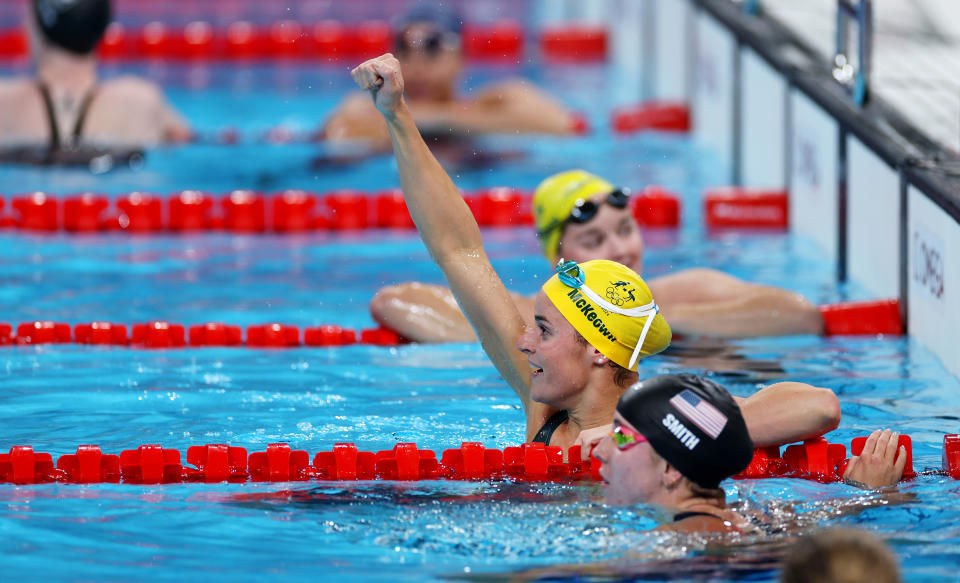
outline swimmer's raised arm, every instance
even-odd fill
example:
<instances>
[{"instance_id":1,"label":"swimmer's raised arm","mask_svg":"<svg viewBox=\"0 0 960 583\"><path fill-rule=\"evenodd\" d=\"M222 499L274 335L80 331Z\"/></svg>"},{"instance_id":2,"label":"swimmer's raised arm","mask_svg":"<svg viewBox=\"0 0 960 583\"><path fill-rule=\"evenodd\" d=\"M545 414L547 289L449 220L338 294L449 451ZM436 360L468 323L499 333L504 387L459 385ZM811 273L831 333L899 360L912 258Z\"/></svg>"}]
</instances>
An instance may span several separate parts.
<instances>
[{"instance_id":1,"label":"swimmer's raised arm","mask_svg":"<svg viewBox=\"0 0 960 583\"><path fill-rule=\"evenodd\" d=\"M756 447L785 444L816 437L834 429L839 425L841 414L839 401L832 390L797 382L780 382L765 387L746 398L735 397L740 407L751 437Z\"/></svg>"},{"instance_id":2,"label":"swimmer's raised arm","mask_svg":"<svg viewBox=\"0 0 960 583\"><path fill-rule=\"evenodd\" d=\"M399 63L390 53L365 62L352 71L353 78L362 89L370 91L374 104L386 121L399 170L402 187L409 211L432 257L443 272L458 302L477 333L485 351L504 378L518 394L529 411L530 369L525 356L516 348L525 328L525 324L507 289L494 270L484 250L478 225L455 185L425 144L403 99L403 80Z\"/></svg>"}]
</instances>

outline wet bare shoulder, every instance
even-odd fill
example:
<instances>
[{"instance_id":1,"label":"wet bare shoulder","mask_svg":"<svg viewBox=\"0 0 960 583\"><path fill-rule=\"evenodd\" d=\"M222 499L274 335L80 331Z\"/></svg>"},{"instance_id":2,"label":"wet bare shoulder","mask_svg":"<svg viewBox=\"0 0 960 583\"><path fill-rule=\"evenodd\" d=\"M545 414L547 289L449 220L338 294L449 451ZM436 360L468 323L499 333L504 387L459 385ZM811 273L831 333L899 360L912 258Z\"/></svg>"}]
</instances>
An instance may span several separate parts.
<instances>
[{"instance_id":1,"label":"wet bare shoulder","mask_svg":"<svg viewBox=\"0 0 960 583\"><path fill-rule=\"evenodd\" d=\"M525 97L533 93L538 93L538 90L531 84L521 79L511 79L494 83L483 87L477 90L474 94L474 100L478 102L489 102L509 100Z\"/></svg>"},{"instance_id":2,"label":"wet bare shoulder","mask_svg":"<svg viewBox=\"0 0 960 583\"><path fill-rule=\"evenodd\" d=\"M156 83L142 78L131 76L125 76L103 83L100 90L102 94L136 103L141 103L145 105L160 105L164 100L162 91Z\"/></svg>"},{"instance_id":3,"label":"wet bare shoulder","mask_svg":"<svg viewBox=\"0 0 960 583\"><path fill-rule=\"evenodd\" d=\"M13 79L0 79L0 98L6 103L11 103L17 100L28 99L32 98L37 95L36 84L33 80L26 78L17 78Z\"/></svg>"},{"instance_id":4,"label":"wet bare shoulder","mask_svg":"<svg viewBox=\"0 0 960 583\"><path fill-rule=\"evenodd\" d=\"M46 134L46 123L44 119L42 102L35 83L31 80L26 78L0 80L0 143L32 142L43 139Z\"/></svg>"}]
</instances>

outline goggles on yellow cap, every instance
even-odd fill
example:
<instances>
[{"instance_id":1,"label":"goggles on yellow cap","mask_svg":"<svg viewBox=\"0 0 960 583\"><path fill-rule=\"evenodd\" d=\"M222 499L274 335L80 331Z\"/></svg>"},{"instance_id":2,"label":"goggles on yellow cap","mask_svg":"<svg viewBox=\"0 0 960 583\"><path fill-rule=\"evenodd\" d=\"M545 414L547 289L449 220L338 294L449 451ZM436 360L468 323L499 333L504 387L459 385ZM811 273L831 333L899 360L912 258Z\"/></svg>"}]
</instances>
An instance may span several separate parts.
<instances>
[{"instance_id":1,"label":"goggles on yellow cap","mask_svg":"<svg viewBox=\"0 0 960 583\"><path fill-rule=\"evenodd\" d=\"M555 261L564 225L567 221L584 223L594 218L600 206L589 199L599 194L607 194L606 202L617 208L625 208L628 202L629 192L619 189L600 177L583 170L570 170L553 175L543 180L534 193L533 206L535 225L544 253L551 262Z\"/></svg>"},{"instance_id":2,"label":"goggles on yellow cap","mask_svg":"<svg viewBox=\"0 0 960 583\"><path fill-rule=\"evenodd\" d=\"M619 365L630 370L636 370L638 359L661 351L669 345L672 333L644 281L632 270L616 262L605 260L592 260L579 265L575 262L561 260L556 268L556 274L544 284L543 291L570 324L595 348Z\"/></svg>"},{"instance_id":3,"label":"goggles on yellow cap","mask_svg":"<svg viewBox=\"0 0 960 583\"><path fill-rule=\"evenodd\" d=\"M603 201L599 203L593 201L580 198L575 201L567 219L556 219L537 232L538 237L542 239L549 237L553 230L560 229L565 222L580 224L587 223L595 217L600 207L604 202L615 208L622 209L627 207L629 200L630 190L622 188L617 188L609 193Z\"/></svg>"}]
</instances>

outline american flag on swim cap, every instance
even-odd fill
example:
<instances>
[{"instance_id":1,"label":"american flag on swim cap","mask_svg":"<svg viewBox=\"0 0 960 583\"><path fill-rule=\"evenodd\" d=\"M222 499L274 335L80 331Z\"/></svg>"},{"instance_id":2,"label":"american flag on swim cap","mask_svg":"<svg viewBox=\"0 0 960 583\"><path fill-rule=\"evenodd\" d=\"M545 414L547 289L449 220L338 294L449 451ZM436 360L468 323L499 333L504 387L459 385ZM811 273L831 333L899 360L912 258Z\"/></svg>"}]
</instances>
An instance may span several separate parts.
<instances>
[{"instance_id":1,"label":"american flag on swim cap","mask_svg":"<svg viewBox=\"0 0 960 583\"><path fill-rule=\"evenodd\" d=\"M686 418L714 439L721 433L727 422L727 417L712 405L699 397L692 391L687 389L672 397L669 402Z\"/></svg>"}]
</instances>

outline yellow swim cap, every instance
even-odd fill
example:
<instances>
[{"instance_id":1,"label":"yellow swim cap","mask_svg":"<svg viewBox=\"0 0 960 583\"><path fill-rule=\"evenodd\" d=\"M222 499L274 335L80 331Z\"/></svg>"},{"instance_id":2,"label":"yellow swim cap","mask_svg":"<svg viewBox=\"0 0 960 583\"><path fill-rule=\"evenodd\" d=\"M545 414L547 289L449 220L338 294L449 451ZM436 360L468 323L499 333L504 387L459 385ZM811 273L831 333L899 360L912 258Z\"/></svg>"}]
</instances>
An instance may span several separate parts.
<instances>
[{"instance_id":1,"label":"yellow swim cap","mask_svg":"<svg viewBox=\"0 0 960 583\"><path fill-rule=\"evenodd\" d=\"M551 263L555 261L562 231L563 224L567 220L578 200L585 200L597 194L608 193L616 189L614 185L593 174L578 169L562 172L551 176L542 181L535 191L533 198L533 209L536 229L545 255Z\"/></svg>"},{"instance_id":2,"label":"yellow swim cap","mask_svg":"<svg viewBox=\"0 0 960 583\"><path fill-rule=\"evenodd\" d=\"M638 359L663 351L669 344L672 336L671 329L653 299L649 288L638 274L624 265L608 260L592 260L580 264L560 260L555 273L542 287L547 296L564 317L589 343L612 361L629 370L637 370Z\"/></svg>"}]
</instances>

